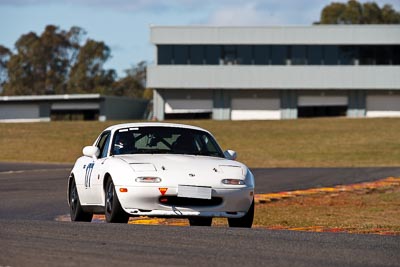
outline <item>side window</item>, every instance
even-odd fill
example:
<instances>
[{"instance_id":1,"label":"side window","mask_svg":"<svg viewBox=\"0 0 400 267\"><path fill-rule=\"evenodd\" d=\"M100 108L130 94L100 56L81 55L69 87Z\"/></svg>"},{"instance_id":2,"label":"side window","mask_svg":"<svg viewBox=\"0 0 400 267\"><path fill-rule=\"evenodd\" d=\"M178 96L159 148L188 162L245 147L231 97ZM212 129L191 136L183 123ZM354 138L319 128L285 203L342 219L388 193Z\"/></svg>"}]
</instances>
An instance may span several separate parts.
<instances>
[{"instance_id":1,"label":"side window","mask_svg":"<svg viewBox=\"0 0 400 267\"><path fill-rule=\"evenodd\" d=\"M108 149L110 141L110 136L111 136L110 132L106 132L101 136L97 145L100 151L100 158L103 158L107 156Z\"/></svg>"},{"instance_id":2,"label":"side window","mask_svg":"<svg viewBox=\"0 0 400 267\"><path fill-rule=\"evenodd\" d=\"M206 146L208 151L214 153L218 153L217 149L216 148L209 138L205 135L202 135L202 138Z\"/></svg>"},{"instance_id":3,"label":"side window","mask_svg":"<svg viewBox=\"0 0 400 267\"><path fill-rule=\"evenodd\" d=\"M221 152L219 148L215 141L212 137L205 135L201 135L200 137L203 148L204 150L208 152L209 155L220 157L223 157L222 150Z\"/></svg>"}]
</instances>

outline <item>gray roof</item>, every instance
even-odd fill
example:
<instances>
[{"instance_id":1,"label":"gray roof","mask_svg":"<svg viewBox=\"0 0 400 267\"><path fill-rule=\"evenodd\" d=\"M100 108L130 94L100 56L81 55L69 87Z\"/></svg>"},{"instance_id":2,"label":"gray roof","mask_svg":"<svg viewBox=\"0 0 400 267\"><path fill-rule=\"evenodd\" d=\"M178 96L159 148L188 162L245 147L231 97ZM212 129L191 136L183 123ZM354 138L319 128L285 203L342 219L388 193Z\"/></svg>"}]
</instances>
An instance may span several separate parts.
<instances>
[{"instance_id":1,"label":"gray roof","mask_svg":"<svg viewBox=\"0 0 400 267\"><path fill-rule=\"evenodd\" d=\"M62 95L34 95L12 96L2 96L0 97L0 101L44 101L65 100L84 100L99 99L103 97L99 94L66 94Z\"/></svg>"}]
</instances>

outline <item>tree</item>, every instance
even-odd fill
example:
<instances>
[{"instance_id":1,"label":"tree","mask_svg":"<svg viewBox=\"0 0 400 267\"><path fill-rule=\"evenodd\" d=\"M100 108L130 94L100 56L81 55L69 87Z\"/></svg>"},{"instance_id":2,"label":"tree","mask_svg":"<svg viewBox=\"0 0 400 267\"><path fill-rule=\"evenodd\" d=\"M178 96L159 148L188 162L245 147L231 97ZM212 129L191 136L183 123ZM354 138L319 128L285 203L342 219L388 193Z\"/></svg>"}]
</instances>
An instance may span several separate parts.
<instances>
[{"instance_id":1,"label":"tree","mask_svg":"<svg viewBox=\"0 0 400 267\"><path fill-rule=\"evenodd\" d=\"M392 7L391 5L385 4L381 10L383 22L387 24L400 24L400 13L395 11Z\"/></svg>"},{"instance_id":2,"label":"tree","mask_svg":"<svg viewBox=\"0 0 400 267\"><path fill-rule=\"evenodd\" d=\"M376 3L370 2L366 2L368 3L364 3L363 8L363 23L366 24L378 24L382 21L382 12L378 5Z\"/></svg>"},{"instance_id":3,"label":"tree","mask_svg":"<svg viewBox=\"0 0 400 267\"><path fill-rule=\"evenodd\" d=\"M110 58L111 52L108 46L103 42L98 42L94 40L88 39L85 44L80 49L78 54L76 63L72 67L69 78L68 85L68 93L99 93L106 94L111 90L116 74L114 70L104 70L103 67L104 63Z\"/></svg>"},{"instance_id":4,"label":"tree","mask_svg":"<svg viewBox=\"0 0 400 267\"><path fill-rule=\"evenodd\" d=\"M347 5L342 15L342 19L345 25L346 24L362 24L363 22L363 6L355 0L351 0L349 1L348 1Z\"/></svg>"},{"instance_id":5,"label":"tree","mask_svg":"<svg viewBox=\"0 0 400 267\"><path fill-rule=\"evenodd\" d=\"M56 26L48 25L40 36L33 32L22 35L15 44L16 53L12 54L7 48L0 46L0 94L3 87L5 95L32 95L78 93L96 93L135 97L143 97L145 89L146 71L146 62L141 62L134 67L126 71L126 76L116 82L116 72L112 69L104 69L104 65L111 56L111 49L103 42L89 39L82 45L82 38L86 33L82 28L73 27L68 31L61 30ZM147 91L145 95L149 96L151 92Z\"/></svg>"},{"instance_id":6,"label":"tree","mask_svg":"<svg viewBox=\"0 0 400 267\"><path fill-rule=\"evenodd\" d=\"M9 49L4 46L0 45L0 94L2 93L4 84L5 84L8 78L8 72L7 65L12 53Z\"/></svg>"},{"instance_id":7,"label":"tree","mask_svg":"<svg viewBox=\"0 0 400 267\"><path fill-rule=\"evenodd\" d=\"M336 3L334 2L328 6L323 9L321 15L320 24L340 24L341 20L342 22L343 20L342 16L346 8L346 5L342 3Z\"/></svg>"},{"instance_id":8,"label":"tree","mask_svg":"<svg viewBox=\"0 0 400 267\"><path fill-rule=\"evenodd\" d=\"M82 31L78 28L74 27L68 32L60 30L57 26L48 25L40 37L35 33L31 32L20 37L15 44L17 53L12 55L7 65L8 75L8 81L5 87L5 93L9 95L20 95L31 94L35 95L65 93L70 66L70 60L77 48L75 43L71 41L78 39Z\"/></svg>"},{"instance_id":9,"label":"tree","mask_svg":"<svg viewBox=\"0 0 400 267\"><path fill-rule=\"evenodd\" d=\"M324 7L321 12L320 21L315 24L400 24L400 13L393 9L392 5L385 5L381 8L374 2L366 2L362 4L354 0L349 0L346 4L334 2Z\"/></svg>"},{"instance_id":10,"label":"tree","mask_svg":"<svg viewBox=\"0 0 400 267\"><path fill-rule=\"evenodd\" d=\"M147 65L145 61L141 61L135 66L130 69L125 70L126 77L120 79L114 83L113 88L113 94L119 96L126 96L133 97L142 98L145 90L146 74L146 69Z\"/></svg>"},{"instance_id":11,"label":"tree","mask_svg":"<svg viewBox=\"0 0 400 267\"><path fill-rule=\"evenodd\" d=\"M35 33L31 32L21 36L16 43L15 46L18 54L12 55L7 65L9 75L7 84L5 86L5 94L10 95L35 94L33 93L40 94L44 85L40 83L41 77L37 72L41 69L38 65L38 57L40 44L37 43L39 38Z\"/></svg>"},{"instance_id":12,"label":"tree","mask_svg":"<svg viewBox=\"0 0 400 267\"><path fill-rule=\"evenodd\" d=\"M68 50L71 49L71 44L68 39L65 32L58 32L58 28L51 25L47 26L40 38L42 58L43 76L43 81L46 94L64 93L65 91L66 80L68 76L69 61L68 54Z\"/></svg>"}]
</instances>

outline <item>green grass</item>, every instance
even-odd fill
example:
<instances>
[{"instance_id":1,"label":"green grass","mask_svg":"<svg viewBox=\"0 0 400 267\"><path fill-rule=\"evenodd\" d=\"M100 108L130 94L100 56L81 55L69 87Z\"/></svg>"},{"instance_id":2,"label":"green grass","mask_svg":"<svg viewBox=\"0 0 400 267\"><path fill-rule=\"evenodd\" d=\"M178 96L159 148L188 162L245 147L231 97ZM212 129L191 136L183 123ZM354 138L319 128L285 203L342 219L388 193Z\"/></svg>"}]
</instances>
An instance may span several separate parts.
<instances>
[{"instance_id":1,"label":"green grass","mask_svg":"<svg viewBox=\"0 0 400 267\"><path fill-rule=\"evenodd\" d=\"M196 125L209 130L213 133L223 149L232 149L238 151L238 159L251 167L325 167L334 166L338 167L365 166L400 166L400 119L352 119L319 119L271 121L213 121L209 120L191 121L177 121L181 123ZM26 123L10 124L0 123L0 161L60 162L74 162L76 158L80 156L83 146L92 144L99 133L108 126L119 122L81 122Z\"/></svg>"}]
</instances>

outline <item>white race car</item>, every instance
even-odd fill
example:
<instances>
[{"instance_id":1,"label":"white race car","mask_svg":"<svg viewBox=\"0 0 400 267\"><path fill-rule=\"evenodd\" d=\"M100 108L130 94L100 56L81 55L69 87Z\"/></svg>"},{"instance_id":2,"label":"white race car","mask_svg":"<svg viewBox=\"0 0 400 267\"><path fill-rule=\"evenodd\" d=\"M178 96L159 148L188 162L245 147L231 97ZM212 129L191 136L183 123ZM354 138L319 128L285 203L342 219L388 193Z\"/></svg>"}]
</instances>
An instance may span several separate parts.
<instances>
[{"instance_id":1,"label":"white race car","mask_svg":"<svg viewBox=\"0 0 400 267\"><path fill-rule=\"evenodd\" d=\"M83 156L77 160L71 172L68 182L68 201L72 221L92 221L93 214L104 213L107 222L127 223L131 216L169 217L188 218L191 225L202 226L211 226L213 217L221 217L228 218L229 227L252 227L254 212L254 177L248 167L236 160L236 152L229 150L223 152L211 134L203 129L187 125L163 123L132 123L112 126L103 131L92 146L88 146L83 149Z\"/></svg>"}]
</instances>

